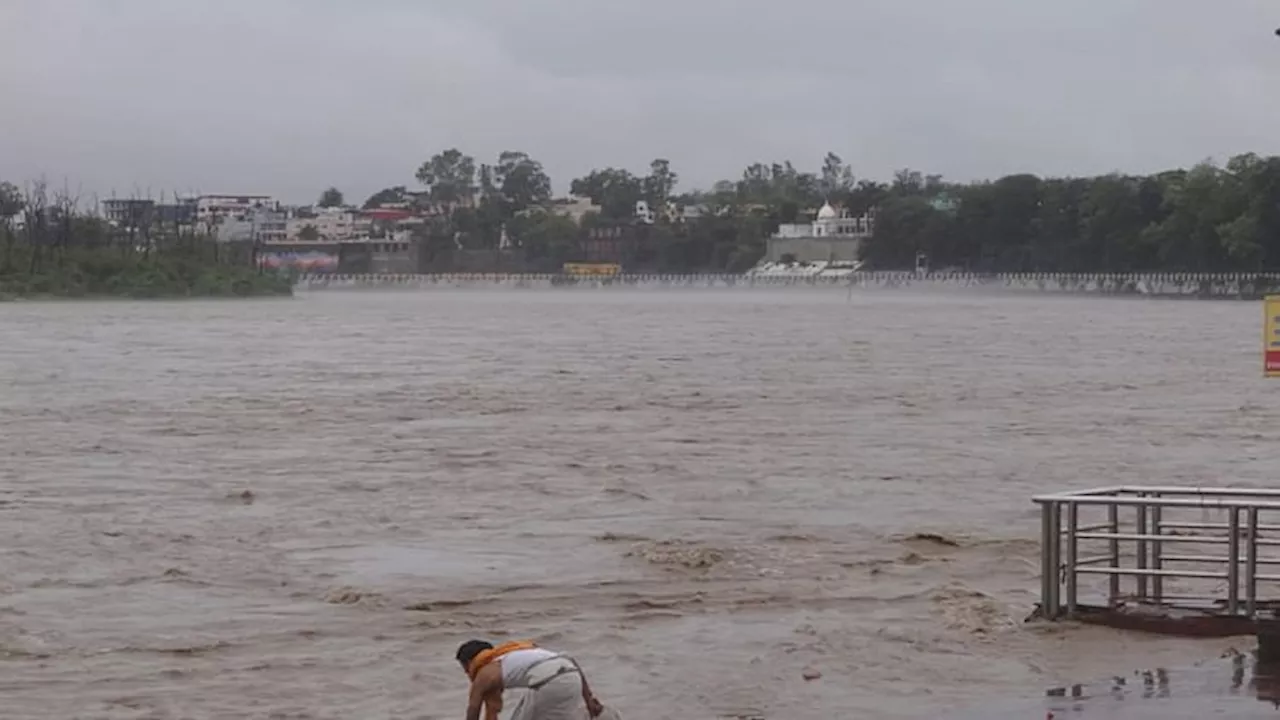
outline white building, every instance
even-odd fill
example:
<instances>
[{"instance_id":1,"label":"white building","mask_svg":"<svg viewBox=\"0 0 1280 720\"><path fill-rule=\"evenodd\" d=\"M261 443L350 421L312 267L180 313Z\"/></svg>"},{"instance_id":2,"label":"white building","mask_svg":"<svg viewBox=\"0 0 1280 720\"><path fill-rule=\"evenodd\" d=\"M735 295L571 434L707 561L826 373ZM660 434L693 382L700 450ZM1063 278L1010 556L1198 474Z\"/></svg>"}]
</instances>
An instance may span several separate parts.
<instances>
[{"instance_id":1,"label":"white building","mask_svg":"<svg viewBox=\"0 0 1280 720\"><path fill-rule=\"evenodd\" d=\"M824 237L865 238L872 233L874 216L851 217L845 212L838 212L827 202L818 212L814 222L799 224L780 224L775 237L780 238Z\"/></svg>"},{"instance_id":2,"label":"white building","mask_svg":"<svg viewBox=\"0 0 1280 720\"><path fill-rule=\"evenodd\" d=\"M284 213L274 209L257 208L235 215L226 215L216 222L216 235L218 242L252 242L256 244L281 243L287 239L287 219Z\"/></svg>"},{"instance_id":3,"label":"white building","mask_svg":"<svg viewBox=\"0 0 1280 720\"><path fill-rule=\"evenodd\" d=\"M869 213L859 217L853 217L843 212L838 212L828 203L824 203L813 223L780 225L777 232L767 241L766 255L762 262L769 263L781 263L784 258L798 262L837 262L848 263L857 261L862 242L871 236L874 229L874 213Z\"/></svg>"},{"instance_id":4,"label":"white building","mask_svg":"<svg viewBox=\"0 0 1280 720\"><path fill-rule=\"evenodd\" d=\"M363 255L366 262L367 272L376 273L406 274L419 272L419 245L414 242L412 232L408 230L399 230L386 233L383 237L363 237L350 239L345 245L344 255L350 253L353 257Z\"/></svg>"},{"instance_id":5,"label":"white building","mask_svg":"<svg viewBox=\"0 0 1280 720\"><path fill-rule=\"evenodd\" d=\"M155 206L154 200L148 199L114 199L101 200L100 207L104 218L115 227L126 228L136 228L149 227L153 221Z\"/></svg>"},{"instance_id":6,"label":"white building","mask_svg":"<svg viewBox=\"0 0 1280 720\"><path fill-rule=\"evenodd\" d=\"M220 223L226 218L240 218L257 209L274 211L279 209L279 203L269 195L200 195L195 201L197 222L209 225Z\"/></svg>"},{"instance_id":7,"label":"white building","mask_svg":"<svg viewBox=\"0 0 1280 720\"><path fill-rule=\"evenodd\" d=\"M635 217L637 221L642 224L651 225L655 223L656 219L656 213L650 207L647 201L640 200L635 203Z\"/></svg>"},{"instance_id":8,"label":"white building","mask_svg":"<svg viewBox=\"0 0 1280 720\"><path fill-rule=\"evenodd\" d=\"M589 198L574 196L555 199L551 206L551 211L559 215L570 218L574 223L580 223L585 215L590 212L599 212L600 208L592 203Z\"/></svg>"},{"instance_id":9,"label":"white building","mask_svg":"<svg viewBox=\"0 0 1280 720\"><path fill-rule=\"evenodd\" d=\"M315 242L338 242L369 235L372 228L372 220L349 208L316 208L313 216L291 217L287 222L287 237L290 242L306 242L302 238L305 228L312 227L316 232Z\"/></svg>"}]
</instances>

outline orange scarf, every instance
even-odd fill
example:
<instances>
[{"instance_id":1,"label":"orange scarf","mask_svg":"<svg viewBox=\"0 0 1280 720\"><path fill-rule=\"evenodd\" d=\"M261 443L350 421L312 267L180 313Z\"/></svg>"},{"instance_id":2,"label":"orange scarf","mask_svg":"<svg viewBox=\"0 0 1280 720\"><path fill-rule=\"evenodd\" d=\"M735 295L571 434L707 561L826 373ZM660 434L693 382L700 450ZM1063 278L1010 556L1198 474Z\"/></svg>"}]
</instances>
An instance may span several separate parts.
<instances>
[{"instance_id":1,"label":"orange scarf","mask_svg":"<svg viewBox=\"0 0 1280 720\"><path fill-rule=\"evenodd\" d=\"M535 649L536 645L531 641L513 641L501 644L496 647L485 650L476 655L469 664L467 670L468 676L474 680L480 670L492 662L509 653L521 650Z\"/></svg>"}]
</instances>

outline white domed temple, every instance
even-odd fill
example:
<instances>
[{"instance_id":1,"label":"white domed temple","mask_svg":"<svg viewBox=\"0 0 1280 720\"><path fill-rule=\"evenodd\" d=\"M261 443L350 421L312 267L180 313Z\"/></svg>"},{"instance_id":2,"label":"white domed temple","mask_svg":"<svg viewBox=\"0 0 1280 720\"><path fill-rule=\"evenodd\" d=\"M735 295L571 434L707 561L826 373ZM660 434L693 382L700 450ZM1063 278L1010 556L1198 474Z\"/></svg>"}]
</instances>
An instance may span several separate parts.
<instances>
[{"instance_id":1,"label":"white domed temple","mask_svg":"<svg viewBox=\"0 0 1280 720\"><path fill-rule=\"evenodd\" d=\"M823 203L812 223L786 224L780 225L777 232L767 241L767 250L761 264L776 264L789 262L810 264L821 263L848 265L857 263L860 248L863 241L870 236L874 228L874 212L857 217L850 216L847 212L839 211L829 203Z\"/></svg>"}]
</instances>

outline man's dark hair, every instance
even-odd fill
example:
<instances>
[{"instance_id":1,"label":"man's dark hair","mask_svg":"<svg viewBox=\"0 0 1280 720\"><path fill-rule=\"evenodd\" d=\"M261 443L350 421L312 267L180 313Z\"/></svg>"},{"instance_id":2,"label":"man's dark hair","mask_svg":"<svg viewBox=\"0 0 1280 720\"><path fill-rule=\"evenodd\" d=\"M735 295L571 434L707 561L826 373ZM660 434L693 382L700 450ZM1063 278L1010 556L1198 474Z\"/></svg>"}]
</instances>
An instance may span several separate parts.
<instances>
[{"instance_id":1,"label":"man's dark hair","mask_svg":"<svg viewBox=\"0 0 1280 720\"><path fill-rule=\"evenodd\" d=\"M461 645L456 654L456 658L464 669L468 669L474 658L482 652L493 648L493 645L488 642L480 640L469 640Z\"/></svg>"}]
</instances>

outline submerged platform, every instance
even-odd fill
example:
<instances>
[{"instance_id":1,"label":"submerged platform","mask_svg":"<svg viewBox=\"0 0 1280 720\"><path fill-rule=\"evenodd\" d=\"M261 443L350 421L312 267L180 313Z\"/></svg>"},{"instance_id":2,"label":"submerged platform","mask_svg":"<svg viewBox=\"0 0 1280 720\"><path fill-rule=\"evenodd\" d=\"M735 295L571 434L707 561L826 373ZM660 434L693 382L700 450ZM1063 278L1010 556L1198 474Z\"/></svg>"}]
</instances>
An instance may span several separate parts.
<instances>
[{"instance_id":1,"label":"submerged platform","mask_svg":"<svg viewBox=\"0 0 1280 720\"><path fill-rule=\"evenodd\" d=\"M1252 635L1259 641L1256 653L1232 655L1185 670L1151 669L1101 682L1048 689L1041 700L992 706L947 716L959 720L1014 718L1105 720L1236 718L1280 718L1280 553L1280 489L1226 487L1119 486L1042 495L1033 499L1042 508L1041 600L1031 618L1049 622L1067 620L1119 629L1195 638L1217 638ZM1086 602L1086 594L1101 602Z\"/></svg>"},{"instance_id":2,"label":"submerged platform","mask_svg":"<svg viewBox=\"0 0 1280 720\"><path fill-rule=\"evenodd\" d=\"M1114 607L1103 605L1079 604L1070 619L1083 623L1123 630L1154 633L1178 637L1199 638L1218 638L1244 636L1256 636L1265 645L1271 638L1280 637L1280 623L1274 603L1260 604L1256 616L1249 617L1231 613L1221 608L1189 608L1138 602L1120 602ZM1029 621L1041 617L1044 611L1038 606Z\"/></svg>"},{"instance_id":3,"label":"submerged platform","mask_svg":"<svg viewBox=\"0 0 1280 720\"><path fill-rule=\"evenodd\" d=\"M1135 671L1128 675L1092 683L1044 689L1041 699L1007 702L965 709L943 716L946 720L1200 720L1219 718L1277 720L1280 716L1280 667L1258 665L1251 655L1234 655L1180 670L1159 669Z\"/></svg>"}]
</instances>

